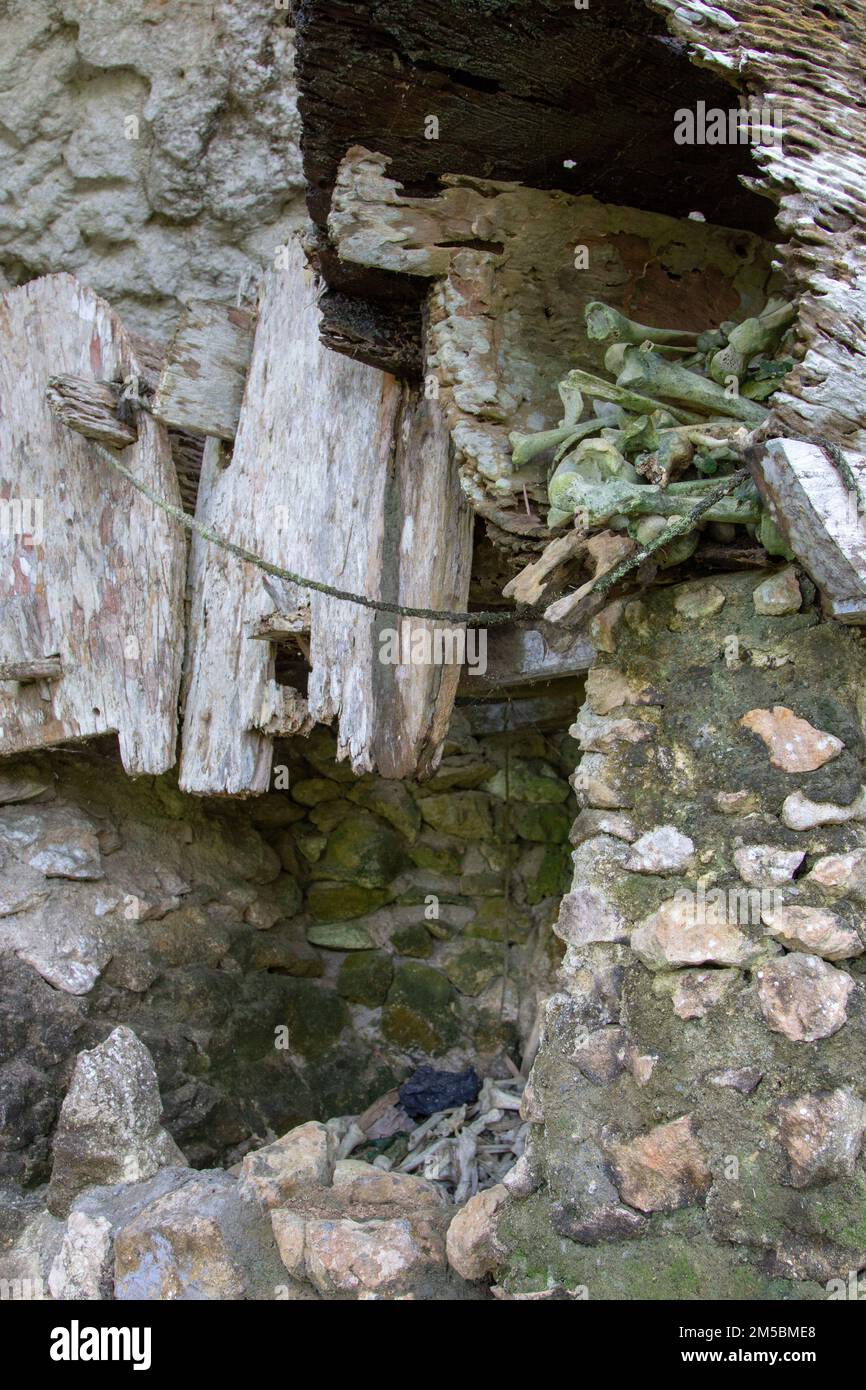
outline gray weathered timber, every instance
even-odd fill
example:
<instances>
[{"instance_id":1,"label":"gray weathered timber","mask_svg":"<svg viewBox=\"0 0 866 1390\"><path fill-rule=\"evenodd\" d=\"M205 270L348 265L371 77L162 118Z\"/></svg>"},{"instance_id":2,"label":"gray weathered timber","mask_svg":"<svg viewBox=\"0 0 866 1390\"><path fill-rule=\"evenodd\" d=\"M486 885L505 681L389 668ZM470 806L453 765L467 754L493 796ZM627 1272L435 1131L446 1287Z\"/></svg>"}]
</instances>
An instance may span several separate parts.
<instances>
[{"instance_id":1,"label":"gray weathered timber","mask_svg":"<svg viewBox=\"0 0 866 1390\"><path fill-rule=\"evenodd\" d=\"M756 480L768 509L796 555L819 586L830 614L850 624L866 624L866 519L860 511L856 495L849 490L829 454L816 445L797 440L772 439L767 446ZM866 457L848 452L845 458L862 492L866 492Z\"/></svg>"},{"instance_id":2,"label":"gray weathered timber","mask_svg":"<svg viewBox=\"0 0 866 1390\"><path fill-rule=\"evenodd\" d=\"M0 515L0 660L30 668L47 658L60 660L60 675L0 684L0 753L5 754L116 731L124 768L132 774L163 772L174 763L182 642L182 609L185 544L181 530L123 479L105 467L89 442L60 422L46 401L46 384L53 375L118 380L140 371L132 343L110 306L67 274L37 279L0 297ZM128 467L171 502L180 502L167 433L159 423L142 415L137 440L121 454Z\"/></svg>"},{"instance_id":3,"label":"gray weathered timber","mask_svg":"<svg viewBox=\"0 0 866 1390\"><path fill-rule=\"evenodd\" d=\"M474 673L470 667L462 675L459 688L459 696L471 696L487 688L516 687L586 673L594 663L596 655L595 648L585 635L520 623L508 628L495 630L487 634L486 671Z\"/></svg>"},{"instance_id":4,"label":"gray weathered timber","mask_svg":"<svg viewBox=\"0 0 866 1390\"><path fill-rule=\"evenodd\" d=\"M273 269L265 280L247 387L231 461L226 469L210 459L199 484L198 515L216 530L284 567L362 594L408 605L465 610L471 555L471 515L464 505L450 454L447 429L435 406L393 378L321 348L315 285L295 245L287 269ZM271 735L306 731L313 722L338 722L339 751L359 772L376 768L388 777L424 773L437 763L459 677L458 667L387 665L378 659L393 618L273 580L210 544L193 544L192 635L180 784L191 792L244 795L268 789L272 756ZM283 615L303 610L308 600L311 656L307 700L274 680L274 646L261 638L270 625L279 640Z\"/></svg>"},{"instance_id":5,"label":"gray weathered timber","mask_svg":"<svg viewBox=\"0 0 866 1390\"><path fill-rule=\"evenodd\" d=\"M168 426L231 441L235 436L249 363L256 315L246 308L196 300L190 304L166 352L152 412Z\"/></svg>"},{"instance_id":6,"label":"gray weathered timber","mask_svg":"<svg viewBox=\"0 0 866 1390\"><path fill-rule=\"evenodd\" d=\"M61 422L68 428L109 448L123 449L137 440L137 426L122 421L118 414L119 386L85 377L55 376L49 379L46 392L48 403Z\"/></svg>"}]
</instances>

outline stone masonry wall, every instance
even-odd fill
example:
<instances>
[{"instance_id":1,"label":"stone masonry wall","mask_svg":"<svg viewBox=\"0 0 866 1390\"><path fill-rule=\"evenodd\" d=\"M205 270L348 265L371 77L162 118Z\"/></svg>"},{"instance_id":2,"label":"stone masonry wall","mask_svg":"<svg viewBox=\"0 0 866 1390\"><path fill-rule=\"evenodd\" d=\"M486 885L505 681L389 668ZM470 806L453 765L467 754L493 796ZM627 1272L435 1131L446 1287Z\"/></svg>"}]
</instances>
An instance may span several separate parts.
<instances>
[{"instance_id":1,"label":"stone masonry wall","mask_svg":"<svg viewBox=\"0 0 866 1390\"><path fill-rule=\"evenodd\" d=\"M131 330L164 339L176 323L181 303L195 298L234 300L241 282L267 262L305 216L295 87L293 33L288 9L263 0L8 0L0 14L0 281L18 284L48 272L69 271L108 299Z\"/></svg>"},{"instance_id":2,"label":"stone masonry wall","mask_svg":"<svg viewBox=\"0 0 866 1390\"><path fill-rule=\"evenodd\" d=\"M866 1167L861 1151L866 1118L864 948L866 882L866 796L863 791L865 655L861 633L821 619L809 580L789 569L769 578L750 573L662 589L609 612L614 637L587 683L587 698L575 728L585 752L574 782L582 808L573 828L575 878L555 928L568 947L525 1098L526 1117L535 1122L529 1161L497 1231L509 1254L500 1279L518 1296L560 1285L588 1299L824 1298L866 1263Z\"/></svg>"},{"instance_id":3,"label":"stone masonry wall","mask_svg":"<svg viewBox=\"0 0 866 1390\"><path fill-rule=\"evenodd\" d=\"M37 1183L48 1173L53 1128L77 1053L99 1044L118 1023L130 1026L154 1056L168 1129L193 1165L226 1161L308 1119L358 1112L425 1060L507 1076L506 1053L517 1062L532 1039L538 999L549 994L562 948L550 930L568 881L569 772L577 747L567 734L514 733L509 760L510 801L505 799L505 745L501 734L476 740L458 713L439 773L423 786L356 777L335 759L335 739L323 728L277 748L276 778L289 787L245 803L181 795L169 777L132 781L124 776L111 746L69 749L0 767L0 1178Z\"/></svg>"}]
</instances>

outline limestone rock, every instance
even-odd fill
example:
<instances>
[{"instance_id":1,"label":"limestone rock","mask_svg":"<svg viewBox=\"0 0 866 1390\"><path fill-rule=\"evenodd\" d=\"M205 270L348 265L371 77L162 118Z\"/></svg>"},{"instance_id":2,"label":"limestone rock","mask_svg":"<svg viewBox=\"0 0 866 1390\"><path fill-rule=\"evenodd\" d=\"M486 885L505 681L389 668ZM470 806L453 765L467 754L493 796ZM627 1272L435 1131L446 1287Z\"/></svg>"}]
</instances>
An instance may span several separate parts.
<instances>
[{"instance_id":1,"label":"limestone rock","mask_svg":"<svg viewBox=\"0 0 866 1390\"><path fill-rule=\"evenodd\" d=\"M509 1196L508 1189L500 1182L493 1187L482 1191L470 1198L452 1220L448 1228L446 1245L448 1262L461 1277L471 1281L479 1280L495 1271L505 1253L496 1235L496 1228L501 1211Z\"/></svg>"},{"instance_id":2,"label":"limestone rock","mask_svg":"<svg viewBox=\"0 0 866 1390\"><path fill-rule=\"evenodd\" d=\"M799 611L802 601L802 595L795 571L791 566L763 580L753 591L752 598L756 613L768 616L778 616Z\"/></svg>"},{"instance_id":3,"label":"limestone rock","mask_svg":"<svg viewBox=\"0 0 866 1390\"><path fill-rule=\"evenodd\" d=\"M852 1091L839 1088L831 1093L817 1093L800 1096L779 1106L779 1135L789 1163L789 1180L792 1186L801 1188L852 1176L861 1150L866 1121L866 1107Z\"/></svg>"},{"instance_id":4,"label":"limestone rock","mask_svg":"<svg viewBox=\"0 0 866 1390\"><path fill-rule=\"evenodd\" d=\"M53 780L50 774L45 772L34 763L16 763L11 764L0 773L0 805L29 801L53 789Z\"/></svg>"},{"instance_id":5,"label":"limestone rock","mask_svg":"<svg viewBox=\"0 0 866 1390\"><path fill-rule=\"evenodd\" d=\"M180 1188L152 1202L117 1232L115 1243L115 1297L121 1301L274 1299L278 1287L285 1282L285 1272L275 1246L270 1221L257 1205L241 1196L235 1179L219 1170L199 1173Z\"/></svg>"},{"instance_id":6,"label":"limestone rock","mask_svg":"<svg viewBox=\"0 0 866 1390\"><path fill-rule=\"evenodd\" d=\"M586 697L591 711L597 715L606 715L615 709L631 705L649 705L661 703L659 697L648 685L631 682L623 672L612 666L593 667L588 674L586 682Z\"/></svg>"},{"instance_id":7,"label":"limestone rock","mask_svg":"<svg viewBox=\"0 0 866 1390\"><path fill-rule=\"evenodd\" d=\"M780 846L763 844L741 846L734 853L734 863L741 878L747 885L761 888L774 886L790 881L805 857L805 851L790 851Z\"/></svg>"},{"instance_id":8,"label":"limestone rock","mask_svg":"<svg viewBox=\"0 0 866 1390\"><path fill-rule=\"evenodd\" d=\"M854 802L847 806L841 806L834 803L820 803L811 800L799 791L793 793L786 798L783 804L781 818L787 828L800 831L816 828L830 824L842 824L850 821L866 819L866 788L863 788Z\"/></svg>"},{"instance_id":9,"label":"limestone rock","mask_svg":"<svg viewBox=\"0 0 866 1390\"><path fill-rule=\"evenodd\" d=\"M576 847L586 840L602 835L622 840L627 843L632 843L638 838L638 834L631 820L626 816L618 812L592 808L583 808L574 822L569 836L571 844Z\"/></svg>"},{"instance_id":10,"label":"limestone rock","mask_svg":"<svg viewBox=\"0 0 866 1390\"><path fill-rule=\"evenodd\" d=\"M694 1132L692 1117L686 1114L628 1142L610 1142L607 1147L608 1157L622 1200L643 1212L668 1211L702 1203L710 1186L712 1176L703 1150Z\"/></svg>"},{"instance_id":11,"label":"limestone rock","mask_svg":"<svg viewBox=\"0 0 866 1390\"><path fill-rule=\"evenodd\" d=\"M459 1028L455 1012L455 995L452 985L440 972L420 962L407 962L397 968L383 1011L382 1024L384 1035L391 1041L404 1048L416 1049L438 1056L458 1041Z\"/></svg>"},{"instance_id":12,"label":"limestone rock","mask_svg":"<svg viewBox=\"0 0 866 1390\"><path fill-rule=\"evenodd\" d=\"M492 824L488 797L477 791L460 791L447 793L437 793L423 798L419 805L422 819L435 830L461 838L476 841L489 840L492 836Z\"/></svg>"},{"instance_id":13,"label":"limestone rock","mask_svg":"<svg viewBox=\"0 0 866 1390\"><path fill-rule=\"evenodd\" d=\"M381 951L366 950L347 956L340 968L337 980L337 990L346 1000L373 1008L380 1006L384 1001L393 978L393 964L390 956ZM422 934L429 944L429 935L421 928Z\"/></svg>"},{"instance_id":14,"label":"limestone rock","mask_svg":"<svg viewBox=\"0 0 866 1390\"><path fill-rule=\"evenodd\" d=\"M579 946L597 942L622 942L628 940L628 928L622 915L611 900L607 898L598 886L586 884L580 884L563 897L554 930L559 937L569 945Z\"/></svg>"},{"instance_id":15,"label":"limestone rock","mask_svg":"<svg viewBox=\"0 0 866 1390\"><path fill-rule=\"evenodd\" d=\"M442 1275L445 1263L445 1246L440 1222L419 1213L389 1219L358 1221L348 1218L333 1220L311 1219L307 1221L304 1236L304 1263L308 1279L322 1295L351 1294L358 1298L391 1298L415 1292L418 1284Z\"/></svg>"},{"instance_id":16,"label":"limestone rock","mask_svg":"<svg viewBox=\"0 0 866 1390\"><path fill-rule=\"evenodd\" d=\"M745 788L734 792L719 791L715 794L714 799L718 810L724 815L748 815L760 810L760 804L758 796Z\"/></svg>"},{"instance_id":17,"label":"limestone rock","mask_svg":"<svg viewBox=\"0 0 866 1390\"><path fill-rule=\"evenodd\" d=\"M334 1188L339 1190L349 1206L387 1206L400 1205L412 1210L427 1208L437 1210L446 1205L446 1194L436 1184L414 1174L382 1171L369 1164L354 1162L348 1171L345 1160L335 1166Z\"/></svg>"},{"instance_id":18,"label":"limestone rock","mask_svg":"<svg viewBox=\"0 0 866 1390\"><path fill-rule=\"evenodd\" d=\"M321 858L310 868L311 877L317 880L345 881L368 889L381 888L397 875L405 861L403 842L392 827L366 811L358 810L338 823L329 836L326 848Z\"/></svg>"},{"instance_id":19,"label":"limestone rock","mask_svg":"<svg viewBox=\"0 0 866 1390\"><path fill-rule=\"evenodd\" d=\"M584 752L611 752L618 742L639 743L653 738L653 726L647 722L627 717L597 716L585 706L581 710L575 723L569 730L570 736L578 740Z\"/></svg>"},{"instance_id":20,"label":"limestone rock","mask_svg":"<svg viewBox=\"0 0 866 1390\"><path fill-rule=\"evenodd\" d=\"M570 780L580 805L608 810L627 808L631 805L631 797L629 789L618 781L610 756L598 753L588 753L582 759L575 773Z\"/></svg>"},{"instance_id":21,"label":"limestone rock","mask_svg":"<svg viewBox=\"0 0 866 1390\"><path fill-rule=\"evenodd\" d=\"M763 1073L759 1067L741 1067L739 1068L725 1068L708 1073L705 1078L708 1083L724 1089L732 1089L743 1095L750 1095L757 1087L763 1078Z\"/></svg>"},{"instance_id":22,"label":"limestone rock","mask_svg":"<svg viewBox=\"0 0 866 1390\"><path fill-rule=\"evenodd\" d=\"M374 944L367 927L350 920L331 923L317 923L310 926L307 932L307 939L310 944L324 949L342 952L360 952L369 953Z\"/></svg>"},{"instance_id":23,"label":"limestone rock","mask_svg":"<svg viewBox=\"0 0 866 1390\"><path fill-rule=\"evenodd\" d=\"M817 908L795 905L762 912L762 920L767 927L769 934L790 950L809 952L830 961L849 959L863 954L864 946L857 932L835 913Z\"/></svg>"},{"instance_id":24,"label":"limestone rock","mask_svg":"<svg viewBox=\"0 0 866 1390\"><path fill-rule=\"evenodd\" d=\"M832 734L817 729L807 721L798 717L787 707L778 705L770 709L751 709L737 722L755 733L765 742L772 765L786 772L793 773L815 771L839 755L845 746L843 742Z\"/></svg>"},{"instance_id":25,"label":"limestone rock","mask_svg":"<svg viewBox=\"0 0 866 1390\"><path fill-rule=\"evenodd\" d=\"M817 860L805 881L817 883L821 888L861 894L866 893L866 849L861 848L844 853L827 855Z\"/></svg>"},{"instance_id":26,"label":"limestone rock","mask_svg":"<svg viewBox=\"0 0 866 1390\"><path fill-rule=\"evenodd\" d=\"M106 1300L114 1297L114 1239L116 1232L158 1198L194 1179L196 1174L191 1168L163 1168L152 1178L144 1182L92 1188L77 1198L64 1226L62 1242L51 1266L48 1283L51 1296L56 1300Z\"/></svg>"},{"instance_id":27,"label":"limestone rock","mask_svg":"<svg viewBox=\"0 0 866 1390\"><path fill-rule=\"evenodd\" d=\"M642 835L634 844L624 866L627 870L647 874L662 874L683 872L692 864L695 846L693 840L679 832L674 825L661 825Z\"/></svg>"},{"instance_id":28,"label":"limestone rock","mask_svg":"<svg viewBox=\"0 0 866 1390\"><path fill-rule=\"evenodd\" d=\"M762 953L761 943L751 940L735 925L727 920L724 911L708 900L703 906L689 894L679 894L661 905L659 909L641 922L631 934L632 949L645 966L652 970L665 970L675 967L707 964L742 967L753 963Z\"/></svg>"},{"instance_id":29,"label":"limestone rock","mask_svg":"<svg viewBox=\"0 0 866 1390\"><path fill-rule=\"evenodd\" d=\"M171 1137L160 1125L162 1107L154 1064L147 1049L130 1029L119 1026L97 1048L79 1054L61 1111L54 1143L54 1161L48 1193L48 1206L55 1214L66 1215L77 1194L87 1187L148 1179L164 1166L185 1166L186 1160Z\"/></svg>"},{"instance_id":30,"label":"limestone rock","mask_svg":"<svg viewBox=\"0 0 866 1390\"><path fill-rule=\"evenodd\" d=\"M766 964L757 973L759 1002L766 1022L771 1030L781 1033L792 1041L808 1042L831 1036L847 1022L847 1003L854 986L852 977L815 956L796 952Z\"/></svg>"},{"instance_id":31,"label":"limestone rock","mask_svg":"<svg viewBox=\"0 0 866 1390\"><path fill-rule=\"evenodd\" d=\"M625 1069L627 1044L623 1029L617 1025L609 1025L590 1032L580 1046L575 1048L573 1056L578 1067L584 1076L596 1085L604 1085L610 1083Z\"/></svg>"},{"instance_id":32,"label":"limestone rock","mask_svg":"<svg viewBox=\"0 0 866 1390\"><path fill-rule=\"evenodd\" d=\"M705 580L683 586L677 591L674 603L675 610L685 619L694 620L711 616L720 611L726 601L725 594L715 585Z\"/></svg>"},{"instance_id":33,"label":"limestone rock","mask_svg":"<svg viewBox=\"0 0 866 1390\"><path fill-rule=\"evenodd\" d=\"M292 1130L275 1142L244 1157L237 1189L242 1195L253 1197L264 1207L268 1209L282 1205L285 1201L311 1187L326 1187L331 1183L336 1159L336 1141L326 1126L317 1122L308 1122Z\"/></svg>"},{"instance_id":34,"label":"limestone rock","mask_svg":"<svg viewBox=\"0 0 866 1390\"><path fill-rule=\"evenodd\" d=\"M557 1233L580 1244L593 1246L608 1242L639 1238L649 1225L645 1217L626 1207L606 1204L588 1215L580 1216L568 1213L560 1208L552 1212L552 1224Z\"/></svg>"},{"instance_id":35,"label":"limestone rock","mask_svg":"<svg viewBox=\"0 0 866 1390\"><path fill-rule=\"evenodd\" d=\"M721 1000L740 977L740 972L733 969L714 969L710 970L685 970L675 973L675 981L671 996L675 1014L685 1020L704 1017L713 1006Z\"/></svg>"}]
</instances>

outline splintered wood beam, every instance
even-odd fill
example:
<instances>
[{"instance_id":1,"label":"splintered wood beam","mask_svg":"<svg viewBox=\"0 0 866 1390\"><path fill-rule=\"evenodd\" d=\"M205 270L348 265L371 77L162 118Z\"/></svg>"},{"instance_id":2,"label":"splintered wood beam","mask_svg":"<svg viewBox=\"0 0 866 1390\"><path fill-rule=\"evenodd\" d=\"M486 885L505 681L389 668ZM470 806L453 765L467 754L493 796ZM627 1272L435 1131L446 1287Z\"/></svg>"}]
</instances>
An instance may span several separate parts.
<instances>
[{"instance_id":1,"label":"splintered wood beam","mask_svg":"<svg viewBox=\"0 0 866 1390\"><path fill-rule=\"evenodd\" d=\"M85 377L56 375L49 378L46 393L48 405L63 424L85 437L108 447L122 449L135 442L138 436L137 427L122 420L117 412L121 388L111 383Z\"/></svg>"},{"instance_id":2,"label":"splintered wood beam","mask_svg":"<svg viewBox=\"0 0 866 1390\"><path fill-rule=\"evenodd\" d=\"M0 661L0 681L12 681L24 684L42 680L58 680L62 675L62 664L59 656L15 661Z\"/></svg>"},{"instance_id":3,"label":"splintered wood beam","mask_svg":"<svg viewBox=\"0 0 866 1390\"><path fill-rule=\"evenodd\" d=\"M167 426L228 441L235 437L249 364L256 319L256 314L245 308L205 301L190 303L168 347L152 407L153 414Z\"/></svg>"},{"instance_id":4,"label":"splintered wood beam","mask_svg":"<svg viewBox=\"0 0 866 1390\"><path fill-rule=\"evenodd\" d=\"M582 634L564 633L543 625L517 624L486 633L486 670L482 670L483 661L463 668L458 694L467 697L484 689L514 687L586 673L595 661L596 653L592 643Z\"/></svg>"},{"instance_id":5,"label":"splintered wood beam","mask_svg":"<svg viewBox=\"0 0 866 1390\"><path fill-rule=\"evenodd\" d=\"M196 515L212 529L286 569L364 596L403 606L466 611L472 550L472 516L463 500L446 426L436 404L397 380L321 347L314 280L296 243L285 268L275 267L266 275L244 402L229 468L206 450ZM385 657L389 632L400 624L393 616L276 580L197 537L192 541L190 672L185 707L180 786L196 794L249 795L269 788L273 736L308 730L312 722L336 723L339 753L358 771L399 778L429 772L438 764L459 678L459 665L391 664ZM275 681L275 648L280 641L305 642L308 631L310 647L307 699Z\"/></svg>"},{"instance_id":6,"label":"splintered wood beam","mask_svg":"<svg viewBox=\"0 0 866 1390\"><path fill-rule=\"evenodd\" d=\"M7 671L22 670L27 679L0 685L0 756L116 732L123 767L130 775L159 774L173 766L183 645L183 603L186 542L181 528L100 458L91 440L62 423L45 398L48 378L109 383L145 375L132 341L111 306L68 274L37 278L0 296L0 514L14 523L0 527L0 648ZM176 506L180 498L167 431L146 412L139 413L137 435L124 441L124 460L132 474ZM100 416L107 399L98 392L89 396L95 417ZM34 666L36 655L48 654L49 669Z\"/></svg>"},{"instance_id":7,"label":"splintered wood beam","mask_svg":"<svg viewBox=\"0 0 866 1390\"><path fill-rule=\"evenodd\" d=\"M856 491L851 488L829 452L815 444L784 438L771 439L760 462L752 471L769 513L800 562L815 581L832 616L845 623L866 625L866 522ZM866 456L848 450L843 457L861 495L866 496Z\"/></svg>"}]
</instances>

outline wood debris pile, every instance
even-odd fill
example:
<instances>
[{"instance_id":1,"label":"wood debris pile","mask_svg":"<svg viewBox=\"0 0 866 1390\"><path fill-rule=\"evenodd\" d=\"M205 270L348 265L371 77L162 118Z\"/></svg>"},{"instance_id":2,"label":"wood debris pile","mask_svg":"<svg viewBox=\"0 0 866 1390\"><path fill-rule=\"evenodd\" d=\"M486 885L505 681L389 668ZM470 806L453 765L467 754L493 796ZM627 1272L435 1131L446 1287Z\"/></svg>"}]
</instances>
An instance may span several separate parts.
<instances>
[{"instance_id":1,"label":"wood debris pile","mask_svg":"<svg viewBox=\"0 0 866 1390\"><path fill-rule=\"evenodd\" d=\"M523 1154L530 1126L519 1115L525 1078L520 1076L505 1080L485 1078L476 1102L437 1112L414 1124L399 1105L397 1091L386 1093L363 1114L350 1120L340 1141L338 1158L358 1158L386 1171L414 1174L439 1184L456 1204L461 1204L478 1191L497 1185Z\"/></svg>"}]
</instances>

